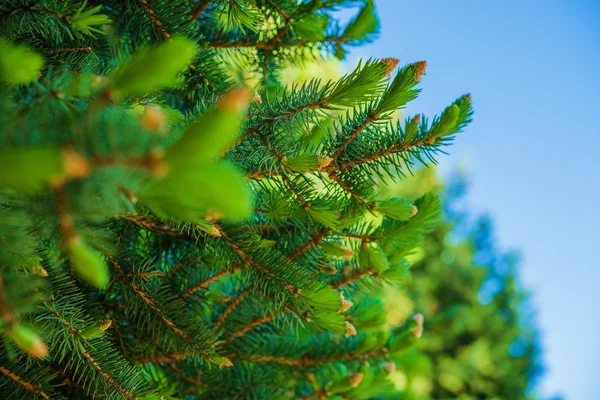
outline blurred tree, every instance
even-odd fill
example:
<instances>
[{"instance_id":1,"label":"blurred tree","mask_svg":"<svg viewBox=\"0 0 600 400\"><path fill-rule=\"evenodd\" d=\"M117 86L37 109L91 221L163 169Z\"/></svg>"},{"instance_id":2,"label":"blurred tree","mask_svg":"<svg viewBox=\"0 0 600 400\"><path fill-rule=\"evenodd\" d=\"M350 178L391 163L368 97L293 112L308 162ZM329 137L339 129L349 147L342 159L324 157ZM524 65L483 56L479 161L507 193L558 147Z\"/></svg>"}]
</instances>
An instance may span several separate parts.
<instances>
[{"instance_id":1,"label":"blurred tree","mask_svg":"<svg viewBox=\"0 0 600 400\"><path fill-rule=\"evenodd\" d=\"M415 312L422 312L425 317L423 338L416 347L397 357L396 384L405 389L402 399L522 399L535 397L534 380L540 373L539 348L528 297L520 286L517 274L518 258L514 253L502 252L496 244L490 219L484 216L472 221L468 212L458 209L466 187L464 178L457 173L443 189L433 169L424 169L401 184L388 189L395 194L411 198L423 191L432 190L443 191L445 200L445 220L411 257L413 264L410 281L405 287L389 289L387 302L390 306L389 319L392 324L401 323Z\"/></svg>"}]
</instances>

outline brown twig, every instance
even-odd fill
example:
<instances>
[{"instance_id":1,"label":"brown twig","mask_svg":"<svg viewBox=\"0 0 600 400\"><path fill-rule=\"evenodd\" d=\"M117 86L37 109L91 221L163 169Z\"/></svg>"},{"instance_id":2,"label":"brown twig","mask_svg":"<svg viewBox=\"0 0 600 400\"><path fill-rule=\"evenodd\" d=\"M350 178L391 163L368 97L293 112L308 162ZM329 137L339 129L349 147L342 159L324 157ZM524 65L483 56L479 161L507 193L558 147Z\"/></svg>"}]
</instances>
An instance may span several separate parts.
<instances>
[{"instance_id":1,"label":"brown twig","mask_svg":"<svg viewBox=\"0 0 600 400\"><path fill-rule=\"evenodd\" d=\"M233 241L219 225L215 224L215 227L219 233L221 237L223 237L234 251L245 263L261 272L262 273L270 277L278 283L293 293L297 293L297 288L290 284L282 280L278 277L272 272L253 259Z\"/></svg>"},{"instance_id":2,"label":"brown twig","mask_svg":"<svg viewBox=\"0 0 600 400\"><path fill-rule=\"evenodd\" d=\"M333 163L326 167L317 167L310 170L307 172L321 172L330 173L351 168L355 166L368 163L395 154L411 150L416 147L434 145L436 141L432 141L431 139L417 139L410 142L401 142L390 148L379 151L356 160L351 160L339 163ZM275 171L252 171L247 174L247 178L252 179L272 178L281 174Z\"/></svg>"},{"instance_id":3,"label":"brown twig","mask_svg":"<svg viewBox=\"0 0 600 400\"><path fill-rule=\"evenodd\" d=\"M315 245L319 244L329 231L330 230L324 227L321 231L312 236L310 240L306 243L291 253L288 258L292 260L298 257L303 254Z\"/></svg>"},{"instance_id":4,"label":"brown twig","mask_svg":"<svg viewBox=\"0 0 600 400\"><path fill-rule=\"evenodd\" d=\"M171 279L174 274L184 265L190 263L197 263L202 262L205 260L204 259L196 257L192 257L184 259L183 259L178 262L177 263L167 274L165 278L167 280Z\"/></svg>"},{"instance_id":5,"label":"brown twig","mask_svg":"<svg viewBox=\"0 0 600 400\"><path fill-rule=\"evenodd\" d=\"M103 371L95 360L91 356L86 350L82 350L82 355L89 361L92 366L103 379L112 387L128 399L132 400L136 400L139 398L133 394L125 389L116 382L113 377Z\"/></svg>"},{"instance_id":6,"label":"brown twig","mask_svg":"<svg viewBox=\"0 0 600 400\"><path fill-rule=\"evenodd\" d=\"M145 13L156 27L163 37L170 39L171 35L165 28L162 23L158 18L154 10L149 5L147 0L137 0L143 9Z\"/></svg>"},{"instance_id":7,"label":"brown twig","mask_svg":"<svg viewBox=\"0 0 600 400\"><path fill-rule=\"evenodd\" d=\"M338 147L332 155L335 160L353 140L371 123L377 120L378 116L374 108L367 115L367 117L355 128L352 131L349 135L344 138Z\"/></svg>"},{"instance_id":8,"label":"brown twig","mask_svg":"<svg viewBox=\"0 0 600 400\"><path fill-rule=\"evenodd\" d=\"M271 313L257 319L251 321L242 327L238 329L228 336L228 341L233 340L249 332L259 326L274 320L286 312L280 311L282 312Z\"/></svg>"},{"instance_id":9,"label":"brown twig","mask_svg":"<svg viewBox=\"0 0 600 400\"><path fill-rule=\"evenodd\" d=\"M372 275L377 276L377 273L378 274L376 270L372 268L368 268L364 269L360 269L356 270L353 274L338 282L331 285L332 287L337 289L338 288L349 284L357 280L366 275Z\"/></svg>"},{"instance_id":10,"label":"brown twig","mask_svg":"<svg viewBox=\"0 0 600 400\"><path fill-rule=\"evenodd\" d=\"M211 0L201 0L193 7L190 18L189 18L188 22L190 22L199 18L203 12L207 9L210 4Z\"/></svg>"},{"instance_id":11,"label":"brown twig","mask_svg":"<svg viewBox=\"0 0 600 400\"><path fill-rule=\"evenodd\" d=\"M244 299L246 297L250 294L252 288L247 288L238 295L238 296L233 299L218 319L215 324L218 327L222 326L224 322L227 318L233 311Z\"/></svg>"},{"instance_id":12,"label":"brown twig","mask_svg":"<svg viewBox=\"0 0 600 400\"><path fill-rule=\"evenodd\" d=\"M205 280L200 282L184 292L181 295L182 298L186 298L201 289L208 287L211 283L224 276L228 274L232 274L240 268L240 266L235 264L231 270L225 270L218 273L210 277Z\"/></svg>"},{"instance_id":13,"label":"brown twig","mask_svg":"<svg viewBox=\"0 0 600 400\"><path fill-rule=\"evenodd\" d=\"M35 385L27 381L14 373L3 366L0 366L0 372L11 379L19 384L27 390L31 392L45 400L50 400L49 396Z\"/></svg>"},{"instance_id":14,"label":"brown twig","mask_svg":"<svg viewBox=\"0 0 600 400\"><path fill-rule=\"evenodd\" d=\"M243 356L243 359L249 361L259 363L273 363L277 364L301 367L313 366L321 364L350 361L358 359L367 359L373 357L386 355L388 351L386 347L382 348L365 353L352 353L354 352L346 353L341 356L333 356L321 358L310 358L306 357L294 359L295 358L291 358L272 356L250 355Z\"/></svg>"}]
</instances>

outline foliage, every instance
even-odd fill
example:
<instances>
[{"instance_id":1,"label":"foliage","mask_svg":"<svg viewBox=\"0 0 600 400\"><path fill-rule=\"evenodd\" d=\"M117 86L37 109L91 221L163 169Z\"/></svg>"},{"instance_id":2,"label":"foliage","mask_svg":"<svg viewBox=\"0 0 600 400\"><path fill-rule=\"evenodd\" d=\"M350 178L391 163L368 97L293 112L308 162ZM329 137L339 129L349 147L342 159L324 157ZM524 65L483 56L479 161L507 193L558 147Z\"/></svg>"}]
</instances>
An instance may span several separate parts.
<instances>
[{"instance_id":1,"label":"foliage","mask_svg":"<svg viewBox=\"0 0 600 400\"><path fill-rule=\"evenodd\" d=\"M0 392L2 398L198 399L365 398L398 394L388 379L388 364L415 343L422 332L422 316L392 328L386 322L380 285L400 283L408 273L408 255L436 225L441 210L438 196L428 193L413 201L377 197L376 184L390 175L405 174L417 163L429 162L469 123L472 113L469 96L462 96L430 121L418 115L396 122L391 114L416 97L426 63L418 62L402 67L392 76L397 60L364 60L353 71L336 80L315 79L290 86L281 85L279 73L283 67L342 54L352 46L372 40L379 26L372 1L273 1L269 0L163 1L104 1L8 0L0 5L1 32L0 95L0 312L1 319ZM342 28L335 19L335 11L343 6L358 6L356 18ZM240 84L254 82L252 90Z\"/></svg>"}]
</instances>

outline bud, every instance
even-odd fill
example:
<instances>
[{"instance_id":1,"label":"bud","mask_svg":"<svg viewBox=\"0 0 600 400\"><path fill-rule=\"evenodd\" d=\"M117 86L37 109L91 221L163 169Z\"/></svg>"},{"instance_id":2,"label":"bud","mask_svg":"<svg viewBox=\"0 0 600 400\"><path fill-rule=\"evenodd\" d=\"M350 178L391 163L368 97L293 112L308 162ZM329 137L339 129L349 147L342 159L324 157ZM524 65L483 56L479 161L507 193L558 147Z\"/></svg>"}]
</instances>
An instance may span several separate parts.
<instances>
[{"instance_id":1,"label":"bud","mask_svg":"<svg viewBox=\"0 0 600 400\"><path fill-rule=\"evenodd\" d=\"M396 368L396 364L393 362L387 362L382 365L385 371L389 374L395 372Z\"/></svg>"},{"instance_id":2,"label":"bud","mask_svg":"<svg viewBox=\"0 0 600 400\"><path fill-rule=\"evenodd\" d=\"M419 313L414 315L412 319L416 322L417 325L413 328L411 330L412 334L417 338L421 338L422 337L423 329L424 318L423 314Z\"/></svg>"},{"instance_id":3,"label":"bud","mask_svg":"<svg viewBox=\"0 0 600 400\"><path fill-rule=\"evenodd\" d=\"M357 373L350 376L349 379L350 382L352 387L355 388L359 386L362 381L364 377L364 373L360 372L361 373Z\"/></svg>"},{"instance_id":4,"label":"bud","mask_svg":"<svg viewBox=\"0 0 600 400\"><path fill-rule=\"evenodd\" d=\"M320 168L321 156L317 156L316 154L309 154L301 154L295 157L287 158L283 157L282 161L287 167L297 172L308 172L315 169Z\"/></svg>"},{"instance_id":5,"label":"bud","mask_svg":"<svg viewBox=\"0 0 600 400\"><path fill-rule=\"evenodd\" d=\"M80 332L80 336L86 339L90 339L97 338L104 336L105 332L112 324L112 320L105 320L101 321L97 321L91 324Z\"/></svg>"},{"instance_id":6,"label":"bud","mask_svg":"<svg viewBox=\"0 0 600 400\"><path fill-rule=\"evenodd\" d=\"M35 266L31 268L31 272L41 277L47 277L48 275L48 273L46 269L45 269L41 266Z\"/></svg>"},{"instance_id":7,"label":"bud","mask_svg":"<svg viewBox=\"0 0 600 400\"><path fill-rule=\"evenodd\" d=\"M221 97L217 103L216 107L205 112L191 125L181 139L166 151L165 160L169 168L174 174L178 174L180 170L188 170L190 165L196 165L217 160L221 152L233 143L239 132L239 128L246 110L251 94L246 88L238 88Z\"/></svg>"},{"instance_id":8,"label":"bud","mask_svg":"<svg viewBox=\"0 0 600 400\"><path fill-rule=\"evenodd\" d=\"M434 139L435 139L454 133L456 129L459 116L461 111L458 105L452 104L444 110L439 119L438 123L432 126L429 132L429 136Z\"/></svg>"},{"instance_id":9,"label":"bud","mask_svg":"<svg viewBox=\"0 0 600 400\"><path fill-rule=\"evenodd\" d=\"M205 217L206 220L210 222L214 222L222 218L223 216L222 214L217 211L213 209L209 209L206 214Z\"/></svg>"},{"instance_id":10,"label":"bud","mask_svg":"<svg viewBox=\"0 0 600 400\"><path fill-rule=\"evenodd\" d=\"M346 321L345 335L346 337L355 336L357 333L356 329L354 325L348 321Z\"/></svg>"},{"instance_id":11,"label":"bud","mask_svg":"<svg viewBox=\"0 0 600 400\"><path fill-rule=\"evenodd\" d=\"M28 83L36 79L40 76L42 68L44 64L44 59L39 55L26 46L21 44L14 44L4 39L0 39L0 80L10 85L19 85Z\"/></svg>"},{"instance_id":12,"label":"bud","mask_svg":"<svg viewBox=\"0 0 600 400\"><path fill-rule=\"evenodd\" d=\"M418 208L416 206L412 205L412 209L410 217L412 218L413 217L418 213Z\"/></svg>"},{"instance_id":13,"label":"bud","mask_svg":"<svg viewBox=\"0 0 600 400\"><path fill-rule=\"evenodd\" d=\"M140 123L141 127L149 131L154 132L165 132L167 128L166 119L165 115L159 106L152 105L148 105L144 107L144 112L140 119Z\"/></svg>"},{"instance_id":14,"label":"bud","mask_svg":"<svg viewBox=\"0 0 600 400\"><path fill-rule=\"evenodd\" d=\"M174 87L178 82L180 74L186 69L197 53L197 45L193 40L182 37L175 37L168 41L164 41L154 46L139 51L113 71L108 79L111 92L120 94L122 96L141 95L153 90Z\"/></svg>"},{"instance_id":15,"label":"bud","mask_svg":"<svg viewBox=\"0 0 600 400\"><path fill-rule=\"evenodd\" d=\"M71 148L63 149L63 155L65 171L65 175L70 178L78 178L86 176L89 174L91 169L89 164L85 158L81 155Z\"/></svg>"},{"instance_id":16,"label":"bud","mask_svg":"<svg viewBox=\"0 0 600 400\"><path fill-rule=\"evenodd\" d=\"M36 358L43 358L48 356L48 348L35 331L17 323L5 331L10 340L19 348L30 356Z\"/></svg>"},{"instance_id":17,"label":"bud","mask_svg":"<svg viewBox=\"0 0 600 400\"><path fill-rule=\"evenodd\" d=\"M277 243L277 241L268 239L263 239L259 241L258 247L263 248L270 248L274 247Z\"/></svg>"},{"instance_id":18,"label":"bud","mask_svg":"<svg viewBox=\"0 0 600 400\"><path fill-rule=\"evenodd\" d=\"M349 309L353 306L353 302L350 301L344 298L343 291L341 291L340 294L340 299L341 305L340 309L338 309L337 313L343 313Z\"/></svg>"},{"instance_id":19,"label":"bud","mask_svg":"<svg viewBox=\"0 0 600 400\"><path fill-rule=\"evenodd\" d=\"M406 123L405 129L405 133L403 139L404 142L410 142L416 138L419 132L419 125L421 118L421 116L422 115L418 114L411 119L411 120Z\"/></svg>"},{"instance_id":20,"label":"bud","mask_svg":"<svg viewBox=\"0 0 600 400\"><path fill-rule=\"evenodd\" d=\"M420 61L413 64L414 67L415 65L414 79L416 82L420 82L421 77L426 74L426 68L427 64L426 61Z\"/></svg>"},{"instance_id":21,"label":"bud","mask_svg":"<svg viewBox=\"0 0 600 400\"><path fill-rule=\"evenodd\" d=\"M213 362L219 366L221 368L226 367L226 368L234 366L230 359L229 359L225 357L217 356L213 358Z\"/></svg>"},{"instance_id":22,"label":"bud","mask_svg":"<svg viewBox=\"0 0 600 400\"><path fill-rule=\"evenodd\" d=\"M347 247L343 246L341 248L343 253L343 257L346 258L351 258L355 254L353 250Z\"/></svg>"},{"instance_id":23,"label":"bud","mask_svg":"<svg viewBox=\"0 0 600 400\"><path fill-rule=\"evenodd\" d=\"M108 283L109 275L108 268L103 258L99 253L88 246L80 237L76 236L69 241L66 250L68 254L70 262L78 276L89 283L98 288L102 288Z\"/></svg>"},{"instance_id":24,"label":"bud","mask_svg":"<svg viewBox=\"0 0 600 400\"><path fill-rule=\"evenodd\" d=\"M318 164L320 169L324 168L328 166L332 163L333 159L332 157L322 155L318 155Z\"/></svg>"},{"instance_id":25,"label":"bud","mask_svg":"<svg viewBox=\"0 0 600 400\"><path fill-rule=\"evenodd\" d=\"M244 112L252 98L252 94L248 89L244 88L239 88L232 91L226 95L220 98L217 102L217 107L221 110L225 112Z\"/></svg>"},{"instance_id":26,"label":"bud","mask_svg":"<svg viewBox=\"0 0 600 400\"><path fill-rule=\"evenodd\" d=\"M327 242L321 242L320 246L325 252L331 256L338 257L347 257L348 251L352 251L346 247L338 245L338 244Z\"/></svg>"},{"instance_id":27,"label":"bud","mask_svg":"<svg viewBox=\"0 0 600 400\"><path fill-rule=\"evenodd\" d=\"M385 74L389 77L399 62L399 59L395 58L382 58L381 61L382 64L386 65L387 68Z\"/></svg>"}]
</instances>

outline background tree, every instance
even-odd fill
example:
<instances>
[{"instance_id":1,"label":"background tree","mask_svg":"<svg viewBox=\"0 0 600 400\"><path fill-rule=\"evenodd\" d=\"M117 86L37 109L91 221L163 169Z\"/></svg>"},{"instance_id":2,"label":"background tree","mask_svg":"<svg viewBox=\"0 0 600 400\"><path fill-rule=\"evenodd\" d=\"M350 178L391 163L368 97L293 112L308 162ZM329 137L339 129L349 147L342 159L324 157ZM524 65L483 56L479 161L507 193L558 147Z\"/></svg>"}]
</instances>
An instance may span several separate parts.
<instances>
[{"instance_id":1,"label":"background tree","mask_svg":"<svg viewBox=\"0 0 600 400\"><path fill-rule=\"evenodd\" d=\"M535 379L541 372L538 339L527 294L521 288L517 275L518 259L514 253L506 253L498 248L493 237L493 228L489 218L480 217L473 220L470 212L459 209L466 187L463 176L456 174L444 189L432 169L421 171L391 191L395 194L410 198L430 189L444 191L445 219L412 256L413 266L409 284L389 291L387 303L390 307L390 321L400 323L415 312L422 312L425 317L425 333L417 346L399 357L396 383L406 389L402 399L522 399L535 397Z\"/></svg>"},{"instance_id":2,"label":"background tree","mask_svg":"<svg viewBox=\"0 0 600 400\"><path fill-rule=\"evenodd\" d=\"M392 329L386 322L380 284L398 282L408 274L407 255L436 224L440 210L438 197L430 193L415 200L377 197L376 181L434 157L471 120L470 96L461 96L431 121L419 115L394 123L391 115L416 97L426 63L418 61L395 70L397 59L367 60L338 80L313 80L302 85L282 87L278 75L283 66L321 57L341 56L351 47L373 39L379 26L372 1L272 1L268 0L172 1L46 1L10 0L0 5L0 220L0 314L2 322L2 346L0 350L0 398L107 398L111 399L202 398L240 399L317 398L367 398L396 393L388 378L391 361L412 345L423 329L420 316ZM334 18L337 8L357 5L357 16L343 27Z\"/></svg>"}]
</instances>

